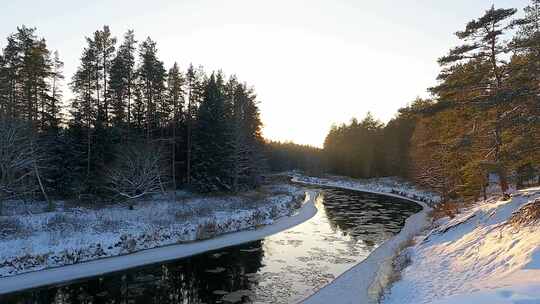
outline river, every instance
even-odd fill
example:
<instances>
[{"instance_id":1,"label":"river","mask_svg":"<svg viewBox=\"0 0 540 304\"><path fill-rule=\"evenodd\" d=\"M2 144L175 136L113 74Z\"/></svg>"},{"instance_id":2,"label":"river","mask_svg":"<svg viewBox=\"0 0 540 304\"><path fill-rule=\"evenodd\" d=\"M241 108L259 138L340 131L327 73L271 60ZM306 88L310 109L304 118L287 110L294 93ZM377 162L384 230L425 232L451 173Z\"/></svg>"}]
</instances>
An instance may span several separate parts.
<instances>
[{"instance_id":1,"label":"river","mask_svg":"<svg viewBox=\"0 0 540 304\"><path fill-rule=\"evenodd\" d=\"M22 303L45 304L53 303L62 304L107 304L111 303L142 304L180 303L185 304L220 303L296 303L309 296L344 272L363 260L382 243L398 233L408 217L422 209L420 205L397 198L360 192L330 188L324 188L316 202L318 214L305 223L261 240L165 263L157 264L55 286L51 286L0 296L0 304Z\"/></svg>"}]
</instances>

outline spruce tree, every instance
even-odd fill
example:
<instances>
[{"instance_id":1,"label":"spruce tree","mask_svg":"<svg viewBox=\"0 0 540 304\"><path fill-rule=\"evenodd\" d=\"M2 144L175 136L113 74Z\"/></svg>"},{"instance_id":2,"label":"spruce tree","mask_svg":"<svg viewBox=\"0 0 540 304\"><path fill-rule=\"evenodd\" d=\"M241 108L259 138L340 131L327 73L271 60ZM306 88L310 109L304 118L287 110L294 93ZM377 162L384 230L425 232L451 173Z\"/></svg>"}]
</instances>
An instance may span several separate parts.
<instances>
[{"instance_id":1,"label":"spruce tree","mask_svg":"<svg viewBox=\"0 0 540 304\"><path fill-rule=\"evenodd\" d=\"M194 146L192 178L194 187L202 192L221 191L230 191L232 188L232 183L230 171L231 155L231 146L232 138L230 130L230 122L227 118L223 80L222 75L213 73L210 77L204 91L204 96L197 113L197 119L193 139L193 148Z\"/></svg>"},{"instance_id":2,"label":"spruce tree","mask_svg":"<svg viewBox=\"0 0 540 304\"><path fill-rule=\"evenodd\" d=\"M243 188L251 188L259 185L261 172L266 168L266 161L263 156L263 141L261 129L262 127L259 110L257 106L256 97L255 93L244 84L239 84L235 77L231 77L227 85L227 99L231 102L230 113L232 140L232 168L233 190L237 191Z\"/></svg>"}]
</instances>

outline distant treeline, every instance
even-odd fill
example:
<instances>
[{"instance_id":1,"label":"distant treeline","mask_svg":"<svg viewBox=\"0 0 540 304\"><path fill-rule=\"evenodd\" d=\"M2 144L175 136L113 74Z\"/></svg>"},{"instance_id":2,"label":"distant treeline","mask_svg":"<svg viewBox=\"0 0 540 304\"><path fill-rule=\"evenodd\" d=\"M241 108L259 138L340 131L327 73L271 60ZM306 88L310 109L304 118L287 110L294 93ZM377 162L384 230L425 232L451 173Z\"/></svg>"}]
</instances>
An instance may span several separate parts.
<instances>
[{"instance_id":1,"label":"distant treeline","mask_svg":"<svg viewBox=\"0 0 540 304\"><path fill-rule=\"evenodd\" d=\"M233 76L227 78L221 71L208 73L201 68L190 67L183 72L176 63L167 69L159 58L156 43L150 38L137 42L133 31L128 31L120 42L106 26L85 38L77 71L67 81L74 97L66 103L62 100L63 64L58 53L50 51L45 39L38 36L36 29L22 26L9 36L0 56L0 199L41 196L48 199L50 195L79 198L106 196L110 195L135 198L167 189L176 189L181 185L200 191L234 191L257 186L261 172L266 166L257 98L253 89Z\"/></svg>"},{"instance_id":2,"label":"distant treeline","mask_svg":"<svg viewBox=\"0 0 540 304\"><path fill-rule=\"evenodd\" d=\"M281 172L300 169L310 174L317 175L323 173L325 168L323 160L323 149L318 148L307 145L301 145L290 142L283 142L269 141L266 146L266 153L270 170L274 172Z\"/></svg>"},{"instance_id":3,"label":"distant treeline","mask_svg":"<svg viewBox=\"0 0 540 304\"><path fill-rule=\"evenodd\" d=\"M441 66L438 85L429 89L433 97L428 99L417 99L408 106L399 110L395 118L385 125L370 115L360 121L354 119L348 124L333 126L326 138L320 165L328 172L358 177L373 177L393 175L403 176L440 193L445 200L459 198L476 198L484 193L489 183L489 176L498 176L498 184L503 192L507 191L509 182L514 182L518 187L537 182L540 174L540 25L540 0L534 0L525 10L524 18L514 18L517 9L489 9L481 17L470 22L455 35L463 42L437 61ZM309 149L304 149L306 157L316 161Z\"/></svg>"}]
</instances>

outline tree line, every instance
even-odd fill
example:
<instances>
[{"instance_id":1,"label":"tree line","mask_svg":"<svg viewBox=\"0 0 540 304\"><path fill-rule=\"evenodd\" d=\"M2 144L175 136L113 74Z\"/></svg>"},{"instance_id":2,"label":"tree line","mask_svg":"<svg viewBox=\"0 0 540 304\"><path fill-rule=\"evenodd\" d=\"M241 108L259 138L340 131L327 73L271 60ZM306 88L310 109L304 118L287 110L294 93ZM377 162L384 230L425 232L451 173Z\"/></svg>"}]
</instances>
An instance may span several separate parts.
<instances>
[{"instance_id":1,"label":"tree line","mask_svg":"<svg viewBox=\"0 0 540 304\"><path fill-rule=\"evenodd\" d=\"M476 198L486 191L491 176L496 176L501 192L507 192L510 181L520 186L540 176L540 0L534 0L524 9L524 17L516 18L516 9L498 9L493 6L480 17L469 23L455 35L463 42L438 60L441 67L437 85L429 90L432 97L427 99L419 98L406 107L400 109L394 118L386 125L369 115L361 121L353 120L348 124L333 126L325 141L324 156L326 169L331 172L359 177L370 177L394 175L405 177L440 193L444 200L459 198Z\"/></svg>"},{"instance_id":2,"label":"tree line","mask_svg":"<svg viewBox=\"0 0 540 304\"><path fill-rule=\"evenodd\" d=\"M138 43L133 31L128 31L119 41L107 25L86 37L77 70L67 83L73 96L68 102L63 101L63 64L58 52L51 52L44 38L38 36L37 29L22 26L9 36L0 56L0 199L38 196L48 199L50 195L62 197L90 198L116 196L135 198L167 189L176 189L182 185L202 192L219 191L234 191L255 187L260 181L261 170L266 167L258 101L254 89L233 76L227 77L220 70L208 73L201 67L190 66L183 72L175 62L168 70L159 58L157 44L149 37Z\"/></svg>"},{"instance_id":3,"label":"tree line","mask_svg":"<svg viewBox=\"0 0 540 304\"><path fill-rule=\"evenodd\" d=\"M317 175L323 173L326 169L323 162L323 150L319 148L307 145L302 145L291 142L267 141L265 152L269 169L271 172L284 172L299 169L303 170L306 174Z\"/></svg>"}]
</instances>

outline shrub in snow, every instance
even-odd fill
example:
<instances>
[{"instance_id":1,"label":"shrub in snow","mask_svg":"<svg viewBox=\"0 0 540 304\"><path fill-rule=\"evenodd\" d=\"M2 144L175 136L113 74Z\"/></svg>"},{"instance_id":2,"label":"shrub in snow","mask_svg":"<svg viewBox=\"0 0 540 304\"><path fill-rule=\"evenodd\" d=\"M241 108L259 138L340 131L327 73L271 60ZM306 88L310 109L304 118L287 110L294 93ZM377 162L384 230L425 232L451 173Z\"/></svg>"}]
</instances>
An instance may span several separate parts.
<instances>
[{"instance_id":1,"label":"shrub in snow","mask_svg":"<svg viewBox=\"0 0 540 304\"><path fill-rule=\"evenodd\" d=\"M131 145L125 148L120 149L116 157L116 161L107 173L107 177L109 185L108 188L116 194L128 199L136 199L148 195L160 192L163 188L162 181L161 158L161 152L157 149L145 144L139 144L137 145Z\"/></svg>"},{"instance_id":2,"label":"shrub in snow","mask_svg":"<svg viewBox=\"0 0 540 304\"><path fill-rule=\"evenodd\" d=\"M31 130L28 124L22 122L0 118L0 215L2 211L2 202L8 199L23 196L39 189L37 181L35 179L38 175L38 171L37 162L41 160L42 156L33 143Z\"/></svg>"},{"instance_id":3,"label":"shrub in snow","mask_svg":"<svg viewBox=\"0 0 540 304\"><path fill-rule=\"evenodd\" d=\"M508 221L509 224L519 227L525 226L529 225L534 224L540 221L540 199L537 199L532 202L525 205L519 209L512 215Z\"/></svg>"}]
</instances>

